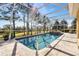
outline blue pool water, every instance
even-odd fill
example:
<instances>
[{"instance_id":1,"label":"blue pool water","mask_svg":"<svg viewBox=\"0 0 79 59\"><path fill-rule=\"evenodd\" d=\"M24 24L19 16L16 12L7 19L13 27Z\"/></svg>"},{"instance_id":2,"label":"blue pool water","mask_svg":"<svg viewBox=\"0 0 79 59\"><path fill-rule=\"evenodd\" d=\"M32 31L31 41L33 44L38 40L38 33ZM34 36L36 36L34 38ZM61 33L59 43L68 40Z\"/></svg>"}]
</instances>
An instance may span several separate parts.
<instances>
[{"instance_id":1,"label":"blue pool water","mask_svg":"<svg viewBox=\"0 0 79 59\"><path fill-rule=\"evenodd\" d=\"M49 34L40 35L29 37L19 39L18 41L29 48L37 50L36 49L37 44L38 42L38 50L42 49L46 47L52 42L57 39L60 35L53 34L47 33Z\"/></svg>"}]
</instances>

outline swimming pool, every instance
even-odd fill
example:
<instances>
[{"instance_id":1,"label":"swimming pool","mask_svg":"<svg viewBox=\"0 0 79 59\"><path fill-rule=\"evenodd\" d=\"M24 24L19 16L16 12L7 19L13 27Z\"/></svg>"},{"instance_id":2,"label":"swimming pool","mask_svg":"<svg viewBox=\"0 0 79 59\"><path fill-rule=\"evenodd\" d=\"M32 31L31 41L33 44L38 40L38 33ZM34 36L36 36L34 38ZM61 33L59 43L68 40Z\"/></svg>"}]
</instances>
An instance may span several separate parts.
<instances>
[{"instance_id":1,"label":"swimming pool","mask_svg":"<svg viewBox=\"0 0 79 59\"><path fill-rule=\"evenodd\" d=\"M44 34L28 37L24 38L20 38L18 41L29 48L36 50L38 46L38 50L42 49L46 47L55 40L62 35L60 34L48 33Z\"/></svg>"}]
</instances>

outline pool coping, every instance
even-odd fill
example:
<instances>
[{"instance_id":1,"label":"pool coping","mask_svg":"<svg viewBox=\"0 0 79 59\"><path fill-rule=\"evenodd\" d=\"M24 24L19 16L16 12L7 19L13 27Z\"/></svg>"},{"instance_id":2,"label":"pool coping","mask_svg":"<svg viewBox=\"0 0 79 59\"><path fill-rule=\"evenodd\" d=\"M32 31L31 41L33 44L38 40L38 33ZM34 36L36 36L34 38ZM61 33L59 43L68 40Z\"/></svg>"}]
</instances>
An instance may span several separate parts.
<instances>
[{"instance_id":1,"label":"pool coping","mask_svg":"<svg viewBox=\"0 0 79 59\"><path fill-rule=\"evenodd\" d=\"M25 36L16 38L16 40L20 40L19 39L31 37L40 35L47 34L47 33L39 33L41 34L31 35ZM47 32L49 33L51 32Z\"/></svg>"},{"instance_id":2,"label":"pool coping","mask_svg":"<svg viewBox=\"0 0 79 59\"><path fill-rule=\"evenodd\" d=\"M15 40L18 40L23 38L34 37L35 36L47 34L51 32L48 32L46 33L42 33L34 35L30 35L21 37L16 38ZM57 33L61 35L64 33L62 32L52 32L53 33L53 34L57 34Z\"/></svg>"}]
</instances>

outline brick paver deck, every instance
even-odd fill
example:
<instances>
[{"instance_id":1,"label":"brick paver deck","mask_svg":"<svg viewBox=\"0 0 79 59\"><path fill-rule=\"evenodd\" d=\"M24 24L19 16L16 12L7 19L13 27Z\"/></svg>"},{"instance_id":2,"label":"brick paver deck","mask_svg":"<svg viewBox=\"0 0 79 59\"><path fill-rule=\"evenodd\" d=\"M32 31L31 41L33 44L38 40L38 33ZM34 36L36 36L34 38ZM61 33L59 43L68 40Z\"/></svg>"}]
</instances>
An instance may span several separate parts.
<instances>
[{"instance_id":1,"label":"brick paver deck","mask_svg":"<svg viewBox=\"0 0 79 59\"><path fill-rule=\"evenodd\" d=\"M47 47L43 49L38 51L39 56L75 56L79 55L79 50L77 46L77 42L75 41L77 41L76 34L73 34L65 33L62 38L61 38L57 40L52 43L51 44L52 47L50 48ZM16 43L15 39L13 42L7 43L0 46L0 56L16 56L14 55L19 56L35 56L36 55L36 51L29 48L28 48L22 44L18 42ZM58 42L58 43L57 44L57 42Z\"/></svg>"}]
</instances>

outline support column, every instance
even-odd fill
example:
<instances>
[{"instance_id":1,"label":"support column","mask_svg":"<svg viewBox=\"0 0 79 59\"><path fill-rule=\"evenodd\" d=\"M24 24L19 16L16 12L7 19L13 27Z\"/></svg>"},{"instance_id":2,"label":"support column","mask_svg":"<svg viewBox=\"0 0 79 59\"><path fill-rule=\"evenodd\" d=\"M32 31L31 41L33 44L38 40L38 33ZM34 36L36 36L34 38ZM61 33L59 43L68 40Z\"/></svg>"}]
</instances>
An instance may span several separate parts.
<instances>
[{"instance_id":1,"label":"support column","mask_svg":"<svg viewBox=\"0 0 79 59\"><path fill-rule=\"evenodd\" d=\"M77 39L77 44L79 49L79 9L77 13L76 25L76 29Z\"/></svg>"}]
</instances>

